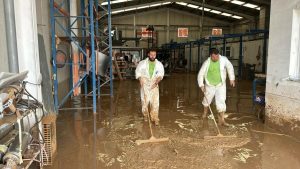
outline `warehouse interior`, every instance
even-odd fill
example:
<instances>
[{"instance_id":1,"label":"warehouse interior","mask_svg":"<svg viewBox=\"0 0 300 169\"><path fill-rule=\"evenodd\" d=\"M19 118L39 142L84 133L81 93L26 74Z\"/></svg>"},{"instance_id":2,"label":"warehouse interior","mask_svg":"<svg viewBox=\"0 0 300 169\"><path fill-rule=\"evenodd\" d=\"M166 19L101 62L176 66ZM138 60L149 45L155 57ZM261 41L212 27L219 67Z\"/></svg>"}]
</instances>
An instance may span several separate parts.
<instances>
[{"instance_id":1,"label":"warehouse interior","mask_svg":"<svg viewBox=\"0 0 300 169\"><path fill-rule=\"evenodd\" d=\"M300 169L300 8L300 0L126 0L0 0L0 79L0 168L25 169L44 168L48 169L141 168L168 168L221 169L249 168L266 169ZM232 68L232 73L226 63L225 83L225 113L219 110L219 103L217 93L211 105L206 107L208 87L206 84L204 90L199 82L201 71L208 61L213 63L212 51L218 51L220 60L216 62L221 65L224 58ZM148 97L140 71L150 72L153 52L156 57L153 78L161 73L157 66L162 65L162 78L156 78L153 84L157 95L150 97L156 101L145 101ZM158 120L152 114L157 105ZM139 69L144 62L148 67ZM145 114L144 102L148 102ZM205 76L205 84L210 80ZM218 74L221 81L224 76ZM205 116L205 108L209 113ZM220 74L222 66L218 69Z\"/></svg>"}]
</instances>

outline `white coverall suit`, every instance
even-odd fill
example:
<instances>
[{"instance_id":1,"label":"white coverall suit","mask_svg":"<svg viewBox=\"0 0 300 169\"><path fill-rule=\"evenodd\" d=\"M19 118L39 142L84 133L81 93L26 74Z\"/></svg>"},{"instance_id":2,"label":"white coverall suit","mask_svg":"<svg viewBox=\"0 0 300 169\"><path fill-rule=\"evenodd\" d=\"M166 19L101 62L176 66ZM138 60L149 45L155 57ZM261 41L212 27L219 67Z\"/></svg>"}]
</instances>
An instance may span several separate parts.
<instances>
[{"instance_id":1,"label":"white coverall suit","mask_svg":"<svg viewBox=\"0 0 300 169\"><path fill-rule=\"evenodd\" d=\"M156 82L157 78L163 79L164 73L164 68L161 62L156 59L155 62L155 66L152 77L150 77L149 70L149 60L148 58L139 62L135 72L136 76L136 79L143 78L144 80L144 85L145 86L141 87L141 92L142 112L144 116L144 117L148 117L149 112L148 107L150 103L150 117L152 121L158 122L159 120L158 116L159 108L159 88L157 85L155 88L151 89L152 85Z\"/></svg>"},{"instance_id":2,"label":"white coverall suit","mask_svg":"<svg viewBox=\"0 0 300 169\"><path fill-rule=\"evenodd\" d=\"M225 104L226 98L226 76L227 72L230 80L235 80L234 68L230 61L225 57L220 55L219 62L220 60L220 70L221 78L222 82L218 85L216 86L210 85L208 80L207 79L207 74L211 59L210 57L204 62L198 74L198 79L197 77L199 87L203 87L204 85L204 79L205 81L205 93L204 93L207 99L203 98L202 104L206 107L208 107L211 103L214 97L215 97L215 101L216 107L218 112L225 112L226 110L226 102Z\"/></svg>"}]
</instances>

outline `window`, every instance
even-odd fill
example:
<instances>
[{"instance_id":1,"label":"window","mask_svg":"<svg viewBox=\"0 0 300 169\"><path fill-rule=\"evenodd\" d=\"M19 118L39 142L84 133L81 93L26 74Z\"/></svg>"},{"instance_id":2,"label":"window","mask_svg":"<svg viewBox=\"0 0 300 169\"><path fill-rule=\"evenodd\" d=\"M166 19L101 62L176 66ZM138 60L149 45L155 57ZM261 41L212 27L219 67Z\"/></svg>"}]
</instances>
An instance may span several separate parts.
<instances>
[{"instance_id":1,"label":"window","mask_svg":"<svg viewBox=\"0 0 300 169\"><path fill-rule=\"evenodd\" d=\"M228 57L228 58L232 57L231 54L231 47L226 47L225 50L226 48L224 56ZM220 52L223 56L223 52L224 50L222 46Z\"/></svg>"},{"instance_id":2,"label":"window","mask_svg":"<svg viewBox=\"0 0 300 169\"><path fill-rule=\"evenodd\" d=\"M293 20L292 27L291 44L290 59L289 74L290 80L296 81L300 80L300 39L300 10L299 8L293 10Z\"/></svg>"}]
</instances>

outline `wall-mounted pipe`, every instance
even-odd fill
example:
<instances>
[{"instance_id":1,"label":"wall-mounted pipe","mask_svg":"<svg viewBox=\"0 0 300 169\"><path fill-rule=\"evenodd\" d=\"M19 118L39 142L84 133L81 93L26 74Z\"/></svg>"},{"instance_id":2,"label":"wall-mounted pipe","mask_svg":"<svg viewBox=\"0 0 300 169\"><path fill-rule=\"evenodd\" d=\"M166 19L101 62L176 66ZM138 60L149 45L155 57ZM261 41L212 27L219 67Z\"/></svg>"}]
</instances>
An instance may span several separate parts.
<instances>
[{"instance_id":1,"label":"wall-mounted pipe","mask_svg":"<svg viewBox=\"0 0 300 169\"><path fill-rule=\"evenodd\" d=\"M5 16L6 34L7 47L8 55L9 71L13 73L18 73L19 71L18 57L17 44L16 32L15 21L14 2L14 0L4 0L4 10Z\"/></svg>"}]
</instances>

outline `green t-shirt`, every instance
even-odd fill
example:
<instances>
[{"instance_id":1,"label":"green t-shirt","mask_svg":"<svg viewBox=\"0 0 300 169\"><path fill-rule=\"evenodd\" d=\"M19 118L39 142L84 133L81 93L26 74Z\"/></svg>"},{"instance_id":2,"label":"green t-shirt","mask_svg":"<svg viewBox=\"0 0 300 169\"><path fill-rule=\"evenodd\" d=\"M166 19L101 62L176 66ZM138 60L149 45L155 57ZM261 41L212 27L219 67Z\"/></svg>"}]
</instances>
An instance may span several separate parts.
<instances>
[{"instance_id":1,"label":"green t-shirt","mask_svg":"<svg viewBox=\"0 0 300 169\"><path fill-rule=\"evenodd\" d=\"M155 62L150 61L148 62L149 64L149 73L151 78L152 78L154 71L155 66Z\"/></svg>"},{"instance_id":2,"label":"green t-shirt","mask_svg":"<svg viewBox=\"0 0 300 169\"><path fill-rule=\"evenodd\" d=\"M207 79L210 85L212 85L216 86L222 82L220 68L220 61L213 62L215 61L210 60L210 63L207 74Z\"/></svg>"}]
</instances>

